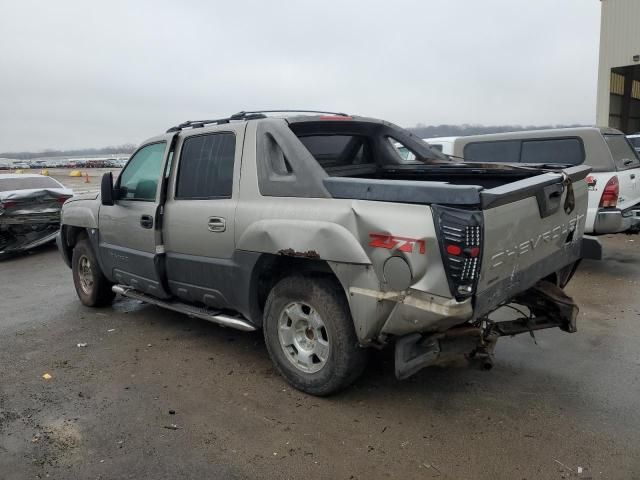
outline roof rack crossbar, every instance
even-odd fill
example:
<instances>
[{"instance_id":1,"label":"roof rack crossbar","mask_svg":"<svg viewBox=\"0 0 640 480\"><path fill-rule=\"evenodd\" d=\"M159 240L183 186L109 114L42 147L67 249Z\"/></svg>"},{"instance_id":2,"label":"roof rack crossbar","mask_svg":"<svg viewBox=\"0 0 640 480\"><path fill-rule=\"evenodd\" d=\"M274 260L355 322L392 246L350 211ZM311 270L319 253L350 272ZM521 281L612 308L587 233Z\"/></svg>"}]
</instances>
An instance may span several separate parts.
<instances>
[{"instance_id":1,"label":"roof rack crossbar","mask_svg":"<svg viewBox=\"0 0 640 480\"><path fill-rule=\"evenodd\" d=\"M266 118L266 113L311 113L335 115L345 117L349 117L349 115L345 113L314 110L281 109L283 110L269 110L247 111L242 111L234 114L229 117L219 119L203 120L187 121L168 129L166 133L176 132L186 128L200 128L210 124L221 124L228 123L231 121Z\"/></svg>"},{"instance_id":2,"label":"roof rack crossbar","mask_svg":"<svg viewBox=\"0 0 640 480\"><path fill-rule=\"evenodd\" d=\"M350 115L340 112L336 112L315 110L293 109L277 109L275 110L268 110L246 111L242 111L235 114L230 117L233 119L237 116L241 117L242 115L255 114L278 113L309 113L328 114L347 117Z\"/></svg>"}]
</instances>

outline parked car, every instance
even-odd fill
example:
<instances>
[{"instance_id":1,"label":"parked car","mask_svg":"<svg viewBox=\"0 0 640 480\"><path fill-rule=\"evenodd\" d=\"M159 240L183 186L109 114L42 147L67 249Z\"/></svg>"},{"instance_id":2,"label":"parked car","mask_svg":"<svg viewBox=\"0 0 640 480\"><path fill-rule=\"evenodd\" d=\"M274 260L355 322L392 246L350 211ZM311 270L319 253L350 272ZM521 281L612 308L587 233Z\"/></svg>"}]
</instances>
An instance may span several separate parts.
<instances>
[{"instance_id":1,"label":"parked car","mask_svg":"<svg viewBox=\"0 0 640 480\"><path fill-rule=\"evenodd\" d=\"M576 165L587 165L593 168L588 179L589 189L589 205L586 222L586 233L605 234L622 232L637 233L640 229L640 159L628 139L620 131L608 128L581 127L549 130L538 130L471 136L423 139L433 148L440 149L443 153L474 162L502 162L542 166L548 168Z\"/></svg>"},{"instance_id":2,"label":"parked car","mask_svg":"<svg viewBox=\"0 0 640 480\"><path fill-rule=\"evenodd\" d=\"M63 203L72 196L73 192L51 177L33 174L0 174L0 255L24 251L54 240L59 229L61 208Z\"/></svg>"},{"instance_id":3,"label":"parked car","mask_svg":"<svg viewBox=\"0 0 640 480\"><path fill-rule=\"evenodd\" d=\"M263 113L243 112L221 120L186 122L142 143L114 183L112 173L103 175L100 194L75 198L64 204L58 247L72 274L78 297L87 306L109 305L116 293L241 330L262 329L269 354L279 372L297 389L323 396L351 384L365 368L367 348L394 345L396 376L404 379L424 367L462 356L490 368L497 338L552 327L575 333L578 307L563 291L582 257L599 257L598 240L583 238L590 167L576 166L553 173L498 164L477 165L452 160L432 150L410 132L381 120L337 114L268 117ZM498 322L492 312L511 301L523 305ZM399 145L410 151L418 163L407 164L398 151Z\"/></svg>"}]
</instances>

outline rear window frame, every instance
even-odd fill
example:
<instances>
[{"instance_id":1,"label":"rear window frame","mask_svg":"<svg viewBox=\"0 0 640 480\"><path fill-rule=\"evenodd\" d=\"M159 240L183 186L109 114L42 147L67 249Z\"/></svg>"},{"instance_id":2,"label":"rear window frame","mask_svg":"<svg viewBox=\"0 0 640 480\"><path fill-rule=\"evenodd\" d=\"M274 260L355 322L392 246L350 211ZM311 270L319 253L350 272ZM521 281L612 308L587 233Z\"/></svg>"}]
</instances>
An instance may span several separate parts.
<instances>
[{"instance_id":1,"label":"rear window frame","mask_svg":"<svg viewBox=\"0 0 640 480\"><path fill-rule=\"evenodd\" d=\"M376 161L373 155L370 139L367 135L347 133L321 133L319 134L310 134L296 135L298 139L318 164L324 171L334 171L338 172L345 169L376 165ZM320 161L303 140L307 138L319 138L322 137L350 137L350 138L345 145L345 148L352 139L358 139L360 142L360 147L356 152L355 156L361 151L364 158L368 158L370 162L338 164L329 166L325 166L321 160ZM343 149L340 153L344 153Z\"/></svg>"}]
</instances>

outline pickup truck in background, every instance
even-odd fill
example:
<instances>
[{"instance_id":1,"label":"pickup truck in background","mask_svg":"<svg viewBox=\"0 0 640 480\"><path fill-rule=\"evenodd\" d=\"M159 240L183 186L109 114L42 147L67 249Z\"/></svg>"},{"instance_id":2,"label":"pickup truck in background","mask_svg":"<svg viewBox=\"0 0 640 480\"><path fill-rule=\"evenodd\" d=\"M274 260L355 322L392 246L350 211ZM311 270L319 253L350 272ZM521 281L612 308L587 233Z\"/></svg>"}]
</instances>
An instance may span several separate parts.
<instances>
[{"instance_id":1,"label":"pickup truck in background","mask_svg":"<svg viewBox=\"0 0 640 480\"><path fill-rule=\"evenodd\" d=\"M478 135L424 139L431 147L449 156L471 162L501 162L523 165L560 168L581 165L591 166L592 171L587 180L590 191L585 229L586 233L598 235L624 232L629 233L640 233L640 158L633 146L633 138L627 137L619 130L601 127L573 127L547 130L534 130Z\"/></svg>"},{"instance_id":2,"label":"pickup truck in background","mask_svg":"<svg viewBox=\"0 0 640 480\"><path fill-rule=\"evenodd\" d=\"M461 357L490 368L497 338L547 328L576 332L577 305L562 291L583 257L599 258L600 244L584 236L590 167L580 166L552 171L498 164L458 162L440 154L409 132L383 120L320 112L286 112L278 118L262 112L241 112L228 118L186 122L142 143L114 183L110 172L103 177L100 194L74 198L64 203L58 247L71 270L78 297L87 306L109 305L116 293L241 330L263 329L267 349L277 369L294 387L314 395L327 395L351 384L365 368L368 347L394 346L396 376L403 379L423 368ZM400 149L408 150L414 160L409 164Z\"/></svg>"}]
</instances>

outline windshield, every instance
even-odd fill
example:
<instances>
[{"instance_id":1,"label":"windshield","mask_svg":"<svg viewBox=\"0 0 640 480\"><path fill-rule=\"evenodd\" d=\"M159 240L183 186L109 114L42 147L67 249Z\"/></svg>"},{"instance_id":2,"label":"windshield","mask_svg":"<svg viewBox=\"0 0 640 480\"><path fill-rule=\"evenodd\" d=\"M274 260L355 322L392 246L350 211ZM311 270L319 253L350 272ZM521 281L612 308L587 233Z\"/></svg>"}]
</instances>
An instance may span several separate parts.
<instances>
[{"instance_id":1,"label":"windshield","mask_svg":"<svg viewBox=\"0 0 640 480\"><path fill-rule=\"evenodd\" d=\"M618 170L624 170L632 168L636 168L640 166L640 159L637 154L637 153L624 135L604 135L614 161Z\"/></svg>"}]
</instances>

